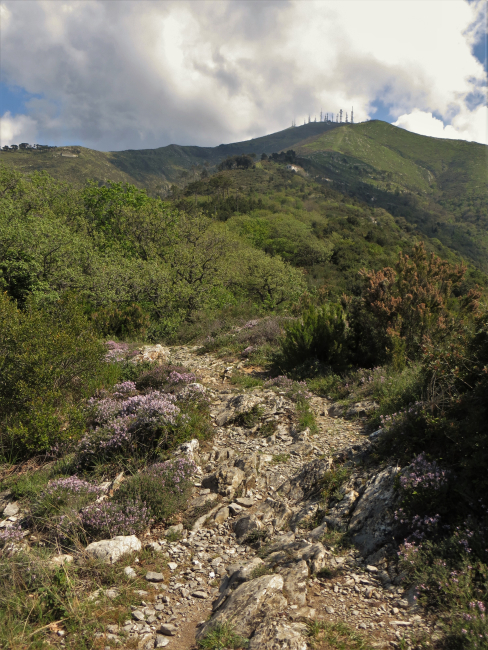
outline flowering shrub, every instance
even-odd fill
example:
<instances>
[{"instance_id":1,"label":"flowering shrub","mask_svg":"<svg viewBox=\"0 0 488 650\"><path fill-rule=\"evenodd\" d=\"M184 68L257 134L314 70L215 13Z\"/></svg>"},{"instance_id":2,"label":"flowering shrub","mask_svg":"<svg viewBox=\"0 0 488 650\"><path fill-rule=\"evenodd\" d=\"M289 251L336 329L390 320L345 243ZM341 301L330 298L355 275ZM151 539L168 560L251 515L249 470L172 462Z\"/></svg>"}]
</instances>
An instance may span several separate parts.
<instances>
[{"instance_id":1,"label":"flowering shrub","mask_svg":"<svg viewBox=\"0 0 488 650\"><path fill-rule=\"evenodd\" d=\"M466 537L466 531L459 530L457 535L453 535L436 544L431 541L426 541L419 544L415 542L406 542L399 552L402 568L409 574L412 581L417 585L419 602L424 605L437 608L445 625L446 639L446 647L461 648L468 650L486 648L488 644L488 626L486 618L486 612L488 589L488 565L469 556L459 544L459 536Z\"/></svg>"},{"instance_id":2,"label":"flowering shrub","mask_svg":"<svg viewBox=\"0 0 488 650\"><path fill-rule=\"evenodd\" d=\"M117 384L113 387L113 397L123 397L131 393L136 391L136 384L132 381L127 381Z\"/></svg>"},{"instance_id":3,"label":"flowering shrub","mask_svg":"<svg viewBox=\"0 0 488 650\"><path fill-rule=\"evenodd\" d=\"M133 501L137 501L146 503L148 514L156 521L165 521L185 506L191 493L192 480L197 468L194 462L186 458L180 458L173 460L153 464L124 482L116 492L113 499L121 504Z\"/></svg>"},{"instance_id":4,"label":"flowering shrub","mask_svg":"<svg viewBox=\"0 0 488 650\"><path fill-rule=\"evenodd\" d=\"M24 535L24 532L21 527L19 523L14 523L12 526L4 528L0 530L0 545L6 545L18 542L22 540Z\"/></svg>"},{"instance_id":5,"label":"flowering shrub","mask_svg":"<svg viewBox=\"0 0 488 650\"><path fill-rule=\"evenodd\" d=\"M43 530L51 532L57 536L68 537L74 532L78 518L78 513L81 509L97 499L102 493L101 488L75 476L53 480L48 485L37 497L31 505L31 516L36 526Z\"/></svg>"},{"instance_id":6,"label":"flowering shrub","mask_svg":"<svg viewBox=\"0 0 488 650\"><path fill-rule=\"evenodd\" d=\"M122 342L117 342L110 340L105 343L108 350L105 356L105 361L109 363L113 363L121 361L125 359L129 351L129 344Z\"/></svg>"},{"instance_id":7,"label":"flowering shrub","mask_svg":"<svg viewBox=\"0 0 488 650\"><path fill-rule=\"evenodd\" d=\"M153 448L163 439L169 425L175 425L181 409L175 405L176 397L156 390L145 394L131 395L119 401L113 397L90 401L96 426L93 430L84 436L78 445L78 453L80 466L90 466L100 458L108 458L118 453L125 453L134 452L137 447L147 450ZM123 395L132 390L132 382L124 382L122 394L119 387L118 393Z\"/></svg>"},{"instance_id":8,"label":"flowering shrub","mask_svg":"<svg viewBox=\"0 0 488 650\"><path fill-rule=\"evenodd\" d=\"M92 504L83 509L80 514L80 524L87 538L92 541L100 539L111 538L118 535L132 535L140 533L147 529L151 522L148 510L145 504L139 501L104 501Z\"/></svg>"},{"instance_id":9,"label":"flowering shrub","mask_svg":"<svg viewBox=\"0 0 488 650\"><path fill-rule=\"evenodd\" d=\"M191 383L196 381L196 376L192 373L180 373L176 371L172 371L168 376L167 381L171 384L178 384L182 383L186 384Z\"/></svg>"}]
</instances>

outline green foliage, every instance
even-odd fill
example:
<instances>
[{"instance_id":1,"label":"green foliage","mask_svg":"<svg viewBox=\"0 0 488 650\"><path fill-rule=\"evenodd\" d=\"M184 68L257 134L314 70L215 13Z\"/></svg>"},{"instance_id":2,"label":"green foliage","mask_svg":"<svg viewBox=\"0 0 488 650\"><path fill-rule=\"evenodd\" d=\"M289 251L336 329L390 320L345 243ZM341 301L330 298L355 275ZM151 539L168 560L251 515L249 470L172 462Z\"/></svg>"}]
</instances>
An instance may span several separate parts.
<instances>
[{"instance_id":1,"label":"green foliage","mask_svg":"<svg viewBox=\"0 0 488 650\"><path fill-rule=\"evenodd\" d=\"M290 457L290 455L289 454L281 453L282 454L277 454L273 456L272 461L273 464L276 464L287 463Z\"/></svg>"},{"instance_id":2,"label":"green foliage","mask_svg":"<svg viewBox=\"0 0 488 650\"><path fill-rule=\"evenodd\" d=\"M313 647L318 649L351 650L370 650L372 647L367 640L354 630L342 622L332 623L320 620L315 620L308 623L307 630L307 634Z\"/></svg>"},{"instance_id":3,"label":"green foliage","mask_svg":"<svg viewBox=\"0 0 488 650\"><path fill-rule=\"evenodd\" d=\"M13 457L48 451L53 445L78 437L84 427L84 417L80 407L92 376L100 371L104 363L105 348L98 341L89 323L74 298L69 296L47 307L38 308L30 302L24 311L20 312L5 294L0 294L0 396L1 454L5 457Z\"/></svg>"},{"instance_id":4,"label":"green foliage","mask_svg":"<svg viewBox=\"0 0 488 650\"><path fill-rule=\"evenodd\" d=\"M144 503L148 509L151 519L157 522L168 521L175 514L185 508L190 497L193 484L190 477L185 475L180 481L177 468L172 464L168 464L167 470L159 469L158 465L150 467L132 476L121 484L114 496L114 500L122 505L127 502L135 502Z\"/></svg>"},{"instance_id":5,"label":"green foliage","mask_svg":"<svg viewBox=\"0 0 488 650\"><path fill-rule=\"evenodd\" d=\"M245 427L250 428L254 427L258 423L262 416L264 412L264 408L260 405L256 405L247 411L242 412L236 415L233 421L237 426L241 426Z\"/></svg>"},{"instance_id":6,"label":"green foliage","mask_svg":"<svg viewBox=\"0 0 488 650\"><path fill-rule=\"evenodd\" d=\"M343 365L346 351L346 324L345 315L340 305L331 303L321 306L310 305L308 309L295 321L285 324L285 334L281 343L281 353L285 364L292 367L301 364L306 359L315 358L328 365L336 367Z\"/></svg>"},{"instance_id":7,"label":"green foliage","mask_svg":"<svg viewBox=\"0 0 488 650\"><path fill-rule=\"evenodd\" d=\"M238 635L234 631L234 626L230 623L217 623L205 636L202 640L199 641L199 647L203 650L224 650L228 648L237 649L241 649L246 648L248 644L248 640Z\"/></svg>"},{"instance_id":8,"label":"green foliage","mask_svg":"<svg viewBox=\"0 0 488 650\"><path fill-rule=\"evenodd\" d=\"M130 338L143 337L146 333L150 325L150 318L148 314L144 313L140 305L134 303L129 305L118 307L114 305L108 305L99 309L91 315L91 317L97 330L101 336L115 336L119 338Z\"/></svg>"},{"instance_id":9,"label":"green foliage","mask_svg":"<svg viewBox=\"0 0 488 650\"><path fill-rule=\"evenodd\" d=\"M328 501L329 499L340 500L344 496L341 490L342 485L347 482L351 474L351 470L340 465L340 467L332 469L326 472L322 478L321 483L322 490L321 494L323 501Z\"/></svg>"}]
</instances>

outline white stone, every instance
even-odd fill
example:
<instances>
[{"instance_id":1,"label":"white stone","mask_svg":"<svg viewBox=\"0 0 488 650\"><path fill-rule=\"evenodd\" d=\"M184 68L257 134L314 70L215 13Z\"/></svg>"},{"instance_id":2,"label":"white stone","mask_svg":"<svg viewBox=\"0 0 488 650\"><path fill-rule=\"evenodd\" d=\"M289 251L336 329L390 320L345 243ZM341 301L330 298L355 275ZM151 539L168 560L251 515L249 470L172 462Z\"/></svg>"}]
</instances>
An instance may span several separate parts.
<instances>
[{"instance_id":1,"label":"white stone","mask_svg":"<svg viewBox=\"0 0 488 650\"><path fill-rule=\"evenodd\" d=\"M117 536L109 540L103 540L92 543L85 548L86 553L108 564L114 564L119 558L125 554L142 550L142 545L139 539L135 535L129 536Z\"/></svg>"}]
</instances>

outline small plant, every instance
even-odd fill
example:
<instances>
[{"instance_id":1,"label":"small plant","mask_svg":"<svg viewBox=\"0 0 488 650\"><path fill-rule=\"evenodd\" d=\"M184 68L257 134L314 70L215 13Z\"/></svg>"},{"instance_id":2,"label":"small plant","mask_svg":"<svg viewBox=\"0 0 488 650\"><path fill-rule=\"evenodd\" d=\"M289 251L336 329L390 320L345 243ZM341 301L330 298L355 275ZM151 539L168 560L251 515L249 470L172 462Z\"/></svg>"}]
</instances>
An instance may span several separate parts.
<instances>
[{"instance_id":1,"label":"small plant","mask_svg":"<svg viewBox=\"0 0 488 650\"><path fill-rule=\"evenodd\" d=\"M326 472L322 478L321 482L322 486L322 500L327 501L330 499L340 500L343 496L343 495L340 489L345 482L349 479L351 473L350 469L343 467L339 467L336 469L334 468Z\"/></svg>"},{"instance_id":2,"label":"small plant","mask_svg":"<svg viewBox=\"0 0 488 650\"><path fill-rule=\"evenodd\" d=\"M101 495L101 490L96 486L75 476L53 480L39 494L31 504L31 516L36 527L58 537L64 538L74 535L80 524L79 512L90 504Z\"/></svg>"},{"instance_id":3,"label":"small plant","mask_svg":"<svg viewBox=\"0 0 488 650\"><path fill-rule=\"evenodd\" d=\"M324 621L315 620L307 623L307 627L306 636L308 636L313 646L319 648L339 650L368 650L372 650L372 646L362 636L345 624L341 622L335 623L331 623Z\"/></svg>"},{"instance_id":4,"label":"small plant","mask_svg":"<svg viewBox=\"0 0 488 650\"><path fill-rule=\"evenodd\" d=\"M228 623L219 623L211 630L206 634L205 638L199 641L199 647L203 650L215 650L238 649L246 648L248 645L248 640L238 635L234 632L234 628L232 624L227 622Z\"/></svg>"},{"instance_id":5,"label":"small plant","mask_svg":"<svg viewBox=\"0 0 488 650\"><path fill-rule=\"evenodd\" d=\"M83 509L80 515L80 524L88 540L94 540L110 538L119 535L133 535L146 531L151 522L148 509L142 501L127 501L122 502L112 501L103 501L99 503L95 503Z\"/></svg>"},{"instance_id":6,"label":"small plant","mask_svg":"<svg viewBox=\"0 0 488 650\"><path fill-rule=\"evenodd\" d=\"M289 454L281 453L282 454L277 454L273 456L272 461L273 464L287 463L290 457L290 455Z\"/></svg>"},{"instance_id":7,"label":"small plant","mask_svg":"<svg viewBox=\"0 0 488 650\"><path fill-rule=\"evenodd\" d=\"M256 545L260 545L268 538L269 534L265 528L260 530L256 530L251 532L245 539L242 543L243 545L247 545L251 546Z\"/></svg>"},{"instance_id":8,"label":"small plant","mask_svg":"<svg viewBox=\"0 0 488 650\"><path fill-rule=\"evenodd\" d=\"M165 536L166 540L171 543L177 542L178 541L182 538L182 534L180 531L176 530L170 530Z\"/></svg>"},{"instance_id":9,"label":"small plant","mask_svg":"<svg viewBox=\"0 0 488 650\"><path fill-rule=\"evenodd\" d=\"M266 575L270 575L274 573L273 569L265 564L263 563L255 568L251 573L249 580L253 580L262 576Z\"/></svg>"},{"instance_id":10,"label":"small plant","mask_svg":"<svg viewBox=\"0 0 488 650\"><path fill-rule=\"evenodd\" d=\"M249 374L233 374L230 378L231 383L238 386L246 389L253 388L260 386L263 386L264 382L262 379L253 376Z\"/></svg>"},{"instance_id":11,"label":"small plant","mask_svg":"<svg viewBox=\"0 0 488 650\"><path fill-rule=\"evenodd\" d=\"M196 469L195 463L185 458L178 459L154 464L126 480L115 493L114 500L122 506L126 502L136 501L145 504L149 516L156 521L166 521L176 513L184 508L191 494L192 482Z\"/></svg>"},{"instance_id":12,"label":"small plant","mask_svg":"<svg viewBox=\"0 0 488 650\"><path fill-rule=\"evenodd\" d=\"M236 416L233 421L235 425L250 428L254 427L258 423L264 412L264 408L259 405L255 405L249 410L241 413Z\"/></svg>"}]
</instances>

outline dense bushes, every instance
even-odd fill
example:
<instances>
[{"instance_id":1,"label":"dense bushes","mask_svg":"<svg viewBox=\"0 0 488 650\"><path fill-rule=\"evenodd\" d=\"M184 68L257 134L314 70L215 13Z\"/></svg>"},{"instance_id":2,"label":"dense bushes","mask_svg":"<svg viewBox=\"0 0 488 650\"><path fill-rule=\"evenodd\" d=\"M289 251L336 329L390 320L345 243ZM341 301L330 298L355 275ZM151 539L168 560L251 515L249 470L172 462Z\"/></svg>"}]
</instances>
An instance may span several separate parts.
<instances>
[{"instance_id":1,"label":"dense bushes","mask_svg":"<svg viewBox=\"0 0 488 650\"><path fill-rule=\"evenodd\" d=\"M100 187L91 181L83 190L76 190L43 174L34 174L29 178L0 166L0 287L22 307L30 295L40 304L55 301L70 291L76 291L101 334L113 336L142 336L149 332L154 339L170 335L183 321L192 321L200 310L217 310L226 305L250 300L262 309L273 308L298 295L303 288L302 274L277 258L272 258L251 246L244 238L230 232L225 225L197 212L190 215L176 209L170 203L148 197L146 192L128 184L112 183Z\"/></svg>"},{"instance_id":2,"label":"dense bushes","mask_svg":"<svg viewBox=\"0 0 488 650\"><path fill-rule=\"evenodd\" d=\"M87 319L73 297L67 296L62 300L41 308L29 301L23 311L19 311L6 294L0 294L0 455L13 459L28 454L48 451L54 444L63 442L79 435L83 429L85 420L80 406L95 376L103 378L105 348L98 340Z\"/></svg>"}]
</instances>

